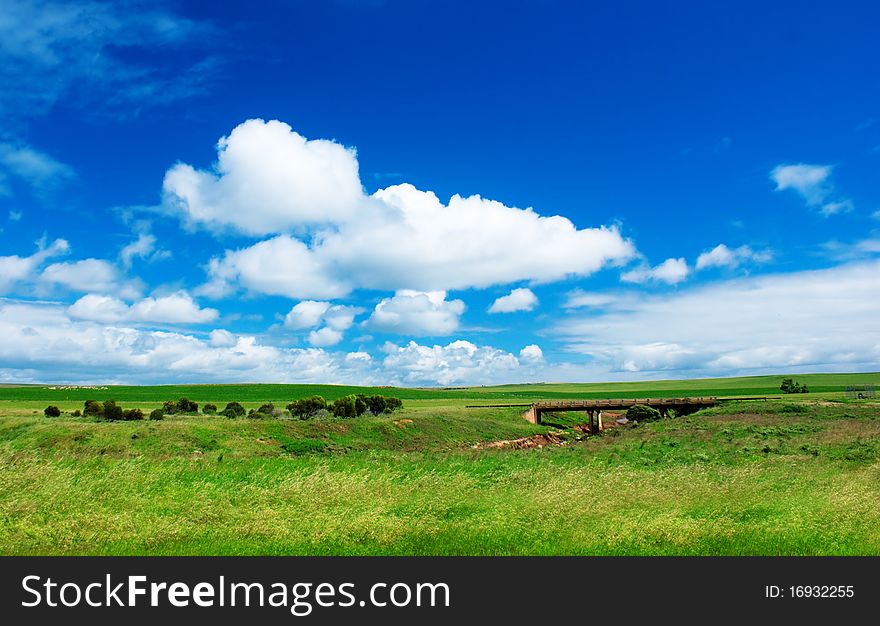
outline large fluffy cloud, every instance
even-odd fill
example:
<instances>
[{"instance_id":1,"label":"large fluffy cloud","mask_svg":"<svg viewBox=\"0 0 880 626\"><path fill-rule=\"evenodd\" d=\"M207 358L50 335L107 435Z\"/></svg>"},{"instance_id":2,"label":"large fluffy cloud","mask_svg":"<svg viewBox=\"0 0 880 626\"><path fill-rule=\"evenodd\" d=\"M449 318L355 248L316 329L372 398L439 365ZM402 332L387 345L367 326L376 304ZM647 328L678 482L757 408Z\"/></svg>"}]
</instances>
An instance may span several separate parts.
<instances>
[{"instance_id":1,"label":"large fluffy cloud","mask_svg":"<svg viewBox=\"0 0 880 626\"><path fill-rule=\"evenodd\" d=\"M191 222L216 228L230 226L252 235L283 232L309 224L334 223L347 219L357 210L363 194L358 173L358 164L354 151L331 141L306 139L280 121L248 120L218 142L218 161L212 170L198 170L186 164L177 164L166 173L163 188L170 202Z\"/></svg>"},{"instance_id":2,"label":"large fluffy cloud","mask_svg":"<svg viewBox=\"0 0 880 626\"><path fill-rule=\"evenodd\" d=\"M123 278L116 266L106 260L91 258L76 261L54 263L47 266L40 275L39 281L43 287L60 287L69 291L82 292L95 292L107 294L114 293L126 298L133 298L138 296L140 292L138 281L128 281Z\"/></svg>"},{"instance_id":3,"label":"large fluffy cloud","mask_svg":"<svg viewBox=\"0 0 880 626\"><path fill-rule=\"evenodd\" d=\"M99 294L86 294L69 307L68 312L70 316L79 319L103 322L117 322L124 321L181 324L204 323L213 321L220 315L216 309L202 308L184 291L165 296L144 298L129 306L119 299Z\"/></svg>"},{"instance_id":4,"label":"large fluffy cloud","mask_svg":"<svg viewBox=\"0 0 880 626\"><path fill-rule=\"evenodd\" d=\"M222 294L237 286L261 293L308 299L338 298L356 288L433 291L484 287L518 281L549 282L572 276L587 276L609 264L624 262L635 254L633 246L614 226L578 229L569 219L559 216L542 216L531 209L519 209L477 196L463 197L456 194L445 204L436 195L408 184L394 185L366 197L361 187L354 151L332 142L305 139L280 121L249 120L219 142L218 163L212 171L199 170L181 163L167 171L164 186L166 208L182 216L187 223L212 228L231 228L250 235L276 235L271 238L213 259L208 268L210 279L203 293Z\"/></svg>"},{"instance_id":5,"label":"large fluffy cloud","mask_svg":"<svg viewBox=\"0 0 880 626\"><path fill-rule=\"evenodd\" d=\"M880 359L880 299L871 296L880 289L880 261L848 264L829 269L728 280L669 295L643 296L624 295L605 303L601 312L585 316L573 316L559 325L555 332L567 342L571 350L588 356L607 371L651 372L676 370L683 373L722 374L803 368L816 370L875 368Z\"/></svg>"},{"instance_id":6,"label":"large fluffy cloud","mask_svg":"<svg viewBox=\"0 0 880 626\"><path fill-rule=\"evenodd\" d=\"M382 332L419 336L443 336L451 334L458 329L460 317L466 308L462 300L446 300L446 291L422 292L407 290L400 290L393 297L384 299L377 304L368 322L369 327Z\"/></svg>"}]
</instances>

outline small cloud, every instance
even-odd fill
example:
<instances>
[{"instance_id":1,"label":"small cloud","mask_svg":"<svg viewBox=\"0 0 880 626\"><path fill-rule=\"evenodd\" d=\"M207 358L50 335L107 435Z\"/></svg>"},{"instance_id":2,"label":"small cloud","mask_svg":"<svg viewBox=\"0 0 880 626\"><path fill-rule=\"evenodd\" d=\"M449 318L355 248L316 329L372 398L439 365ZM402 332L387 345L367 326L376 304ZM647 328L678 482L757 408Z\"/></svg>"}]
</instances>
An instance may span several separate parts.
<instances>
[{"instance_id":1,"label":"small cloud","mask_svg":"<svg viewBox=\"0 0 880 626\"><path fill-rule=\"evenodd\" d=\"M571 309L576 308L600 308L611 304L617 301L617 297L609 294L585 292L579 289L575 289L567 294L567 298L562 307Z\"/></svg>"},{"instance_id":2,"label":"small cloud","mask_svg":"<svg viewBox=\"0 0 880 626\"><path fill-rule=\"evenodd\" d=\"M716 267L724 267L732 269L744 263L750 262L755 263L765 263L771 261L773 257L771 250L755 251L748 246L742 246L732 249L721 243L711 250L701 253L696 262L696 269L701 270Z\"/></svg>"},{"instance_id":3,"label":"small cloud","mask_svg":"<svg viewBox=\"0 0 880 626\"><path fill-rule=\"evenodd\" d=\"M829 179L833 166L825 165L813 165L801 163L790 165L778 165L771 172L770 177L776 184L776 191L792 190L802 196L809 206L819 205L834 191Z\"/></svg>"},{"instance_id":4,"label":"small cloud","mask_svg":"<svg viewBox=\"0 0 880 626\"><path fill-rule=\"evenodd\" d=\"M8 218L10 222L17 222L21 220L24 214L20 211L10 210L9 213Z\"/></svg>"},{"instance_id":5,"label":"small cloud","mask_svg":"<svg viewBox=\"0 0 880 626\"><path fill-rule=\"evenodd\" d=\"M658 265L653 267L646 265L640 266L621 275L621 281L634 283L659 282L674 285L684 280L688 277L690 270L684 258L670 258Z\"/></svg>"},{"instance_id":6,"label":"small cloud","mask_svg":"<svg viewBox=\"0 0 880 626\"><path fill-rule=\"evenodd\" d=\"M35 191L41 193L49 191L74 178L74 172L72 168L49 155L24 144L0 143L0 175L14 177L23 181Z\"/></svg>"},{"instance_id":7,"label":"small cloud","mask_svg":"<svg viewBox=\"0 0 880 626\"><path fill-rule=\"evenodd\" d=\"M529 363L535 363L543 361L543 353L541 349L538 345L532 344L526 346L520 350L519 357L521 361Z\"/></svg>"},{"instance_id":8,"label":"small cloud","mask_svg":"<svg viewBox=\"0 0 880 626\"><path fill-rule=\"evenodd\" d=\"M509 294L496 299L487 311L490 313L507 313L521 311L531 311L538 305L538 299L534 293L528 288L518 288L512 290Z\"/></svg>"},{"instance_id":9,"label":"small cloud","mask_svg":"<svg viewBox=\"0 0 880 626\"><path fill-rule=\"evenodd\" d=\"M853 209L853 202L847 198L828 199L836 192L830 178L833 167L829 165L813 165L800 163L792 165L779 165L771 171L770 177L776 184L776 191L792 190L799 194L810 207L818 207L819 211L823 216L827 216L847 212Z\"/></svg>"},{"instance_id":10,"label":"small cloud","mask_svg":"<svg viewBox=\"0 0 880 626\"><path fill-rule=\"evenodd\" d=\"M854 209L854 205L850 199L844 199L839 201L826 203L820 209L820 213L825 216L828 216L836 214L849 212Z\"/></svg>"}]
</instances>

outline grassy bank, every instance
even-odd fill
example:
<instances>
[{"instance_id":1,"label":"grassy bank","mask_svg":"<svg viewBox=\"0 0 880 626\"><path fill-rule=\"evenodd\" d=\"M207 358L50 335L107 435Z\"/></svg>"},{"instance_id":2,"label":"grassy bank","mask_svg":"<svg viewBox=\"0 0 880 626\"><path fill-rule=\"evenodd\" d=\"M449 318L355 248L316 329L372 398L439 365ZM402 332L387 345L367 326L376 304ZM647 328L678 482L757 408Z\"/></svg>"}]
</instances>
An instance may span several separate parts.
<instances>
[{"instance_id":1,"label":"grassy bank","mask_svg":"<svg viewBox=\"0 0 880 626\"><path fill-rule=\"evenodd\" d=\"M864 402L829 402L807 398L735 403L679 418L620 428L564 446L528 450L471 448L477 442L516 438L550 430L523 422L517 409L465 410L438 391L434 397L409 400L401 413L350 420L229 419L203 416L175 417L159 421L103 423L67 416L50 420L20 407L0 415L0 554L880 554L880 406ZM150 405L154 388L145 388L150 397L125 403ZM210 400L224 399L213 389Z\"/></svg>"}]
</instances>

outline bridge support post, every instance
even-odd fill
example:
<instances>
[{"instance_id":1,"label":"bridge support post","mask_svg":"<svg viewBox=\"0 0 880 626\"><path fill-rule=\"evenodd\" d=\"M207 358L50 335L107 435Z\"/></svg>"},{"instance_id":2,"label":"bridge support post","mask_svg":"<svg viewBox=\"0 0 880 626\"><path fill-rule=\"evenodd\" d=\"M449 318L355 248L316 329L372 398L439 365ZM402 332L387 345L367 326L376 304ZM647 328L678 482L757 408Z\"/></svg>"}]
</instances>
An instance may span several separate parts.
<instances>
[{"instance_id":1,"label":"bridge support post","mask_svg":"<svg viewBox=\"0 0 880 626\"><path fill-rule=\"evenodd\" d=\"M600 409L597 413L597 432L601 432L603 429L602 416L602 412Z\"/></svg>"},{"instance_id":2,"label":"bridge support post","mask_svg":"<svg viewBox=\"0 0 880 626\"><path fill-rule=\"evenodd\" d=\"M523 418L527 421L535 425L539 424L539 416L537 411L534 405L533 405L523 413Z\"/></svg>"}]
</instances>

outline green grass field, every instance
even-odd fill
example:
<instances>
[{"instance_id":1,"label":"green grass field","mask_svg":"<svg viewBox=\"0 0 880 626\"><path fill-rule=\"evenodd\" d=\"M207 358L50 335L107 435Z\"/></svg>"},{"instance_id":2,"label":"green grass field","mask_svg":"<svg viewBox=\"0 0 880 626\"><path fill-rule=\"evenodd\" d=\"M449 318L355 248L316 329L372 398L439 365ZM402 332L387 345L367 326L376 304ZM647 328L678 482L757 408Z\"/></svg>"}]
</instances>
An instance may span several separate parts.
<instances>
[{"instance_id":1,"label":"green grass field","mask_svg":"<svg viewBox=\"0 0 880 626\"><path fill-rule=\"evenodd\" d=\"M158 422L102 422L76 417L44 418L42 408L53 403L69 413L91 397L149 410L179 396L220 405L234 399L250 408L271 400L279 405L315 392L332 399L355 389L331 386L249 385L49 389L37 386L0 388L0 554L693 554L815 554L880 555L880 401L844 400L845 385L880 382L880 374L794 376L814 392L773 401L734 401L684 417L618 428L578 441L572 431L525 423L518 408L464 409L465 404L521 402L540 398L777 395L781 376L693 381L513 386L439 390L368 390L404 398L405 408L396 414L345 420L237 419L203 416L174 416ZM571 443L530 449L474 449L476 443L519 438L554 431Z\"/></svg>"}]
</instances>

